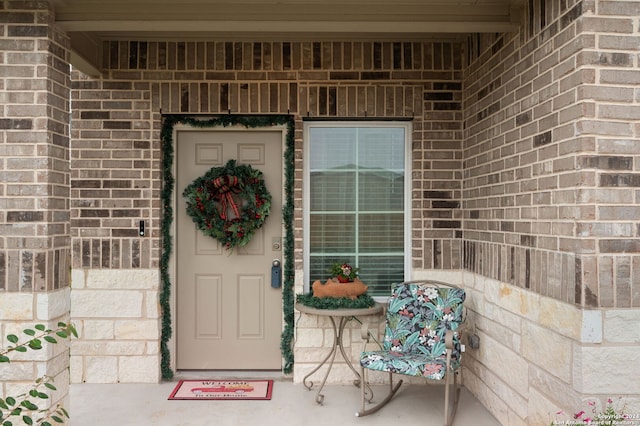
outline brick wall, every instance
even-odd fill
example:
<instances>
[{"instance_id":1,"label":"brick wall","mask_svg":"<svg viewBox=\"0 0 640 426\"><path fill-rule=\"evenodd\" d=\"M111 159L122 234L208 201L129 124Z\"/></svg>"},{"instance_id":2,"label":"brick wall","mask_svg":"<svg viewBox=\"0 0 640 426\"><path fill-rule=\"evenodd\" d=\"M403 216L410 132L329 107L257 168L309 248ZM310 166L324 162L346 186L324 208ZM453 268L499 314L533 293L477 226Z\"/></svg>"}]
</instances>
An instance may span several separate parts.
<instances>
[{"instance_id":1,"label":"brick wall","mask_svg":"<svg viewBox=\"0 0 640 426\"><path fill-rule=\"evenodd\" d=\"M74 268L148 268L158 266L159 198L160 181L159 144L160 114L271 113L295 115L301 131L301 117L414 117L413 169L414 244L412 255L415 267L456 268L460 266L461 215L460 210L461 189L462 87L460 82L462 63L461 43L321 42L260 43L244 42L130 42L107 42L105 52L105 79L95 81L77 75L73 84L72 209ZM137 226L140 219L149 220L150 238L137 238ZM302 247L296 247L298 268L302 267ZM300 203L302 185L299 180L296 184L296 198ZM301 155L295 169L302 170ZM303 213L298 209L296 216L299 221ZM298 151L303 143L298 136Z\"/></svg>"},{"instance_id":2,"label":"brick wall","mask_svg":"<svg viewBox=\"0 0 640 426\"><path fill-rule=\"evenodd\" d=\"M599 16L591 16L596 3L584 1L564 2L531 2L525 29L520 36L505 34L493 39L482 40L487 47L465 73L465 144L464 157L465 269L576 305L591 307L640 307L640 284L633 285L640 259L632 254L637 251L638 233L635 223L637 177L634 164L638 157L633 141L638 138L634 105L638 102L633 86L637 73L637 20L632 16L633 6L624 2L604 2L598 9Z\"/></svg>"},{"instance_id":3,"label":"brick wall","mask_svg":"<svg viewBox=\"0 0 640 426\"><path fill-rule=\"evenodd\" d=\"M136 83L129 81L95 81L76 77L73 82L72 99L73 121L71 159L71 217L73 245L73 268L103 269L158 268L158 245L160 186L159 141L154 141L149 83ZM138 230L140 221L144 221L149 232L141 239Z\"/></svg>"}]
</instances>

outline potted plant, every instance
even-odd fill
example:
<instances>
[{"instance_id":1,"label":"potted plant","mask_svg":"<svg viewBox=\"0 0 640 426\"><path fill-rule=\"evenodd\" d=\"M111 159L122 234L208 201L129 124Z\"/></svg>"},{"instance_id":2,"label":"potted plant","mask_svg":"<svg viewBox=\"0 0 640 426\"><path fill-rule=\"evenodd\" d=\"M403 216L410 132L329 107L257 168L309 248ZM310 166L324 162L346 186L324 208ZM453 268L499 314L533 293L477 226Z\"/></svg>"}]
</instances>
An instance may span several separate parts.
<instances>
[{"instance_id":1,"label":"potted plant","mask_svg":"<svg viewBox=\"0 0 640 426\"><path fill-rule=\"evenodd\" d=\"M336 278L341 283L353 282L356 277L357 279L359 268L355 268L347 263L336 263L332 265L329 271L332 277Z\"/></svg>"},{"instance_id":2,"label":"potted plant","mask_svg":"<svg viewBox=\"0 0 640 426\"><path fill-rule=\"evenodd\" d=\"M359 268L356 268L347 263L335 263L328 270L331 276L324 284L319 280L314 281L312 287L313 297L320 298L326 298L330 297L337 298L348 298L354 300L367 291L368 287L359 279L358 274Z\"/></svg>"}]
</instances>

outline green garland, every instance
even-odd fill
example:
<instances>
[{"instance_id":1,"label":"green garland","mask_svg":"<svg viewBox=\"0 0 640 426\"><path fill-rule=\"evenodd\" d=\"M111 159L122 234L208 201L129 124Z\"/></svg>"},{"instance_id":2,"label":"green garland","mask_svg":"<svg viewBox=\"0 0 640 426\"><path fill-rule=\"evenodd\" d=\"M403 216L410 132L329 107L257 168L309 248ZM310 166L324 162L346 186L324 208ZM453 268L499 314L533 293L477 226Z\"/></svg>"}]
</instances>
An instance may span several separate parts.
<instances>
[{"instance_id":1,"label":"green garland","mask_svg":"<svg viewBox=\"0 0 640 426\"><path fill-rule=\"evenodd\" d=\"M163 185L161 195L162 206L161 239L162 248L160 261L161 285L159 299L161 311L161 340L160 344L161 358L161 374L164 379L170 379L174 376L170 364L170 352L168 343L172 335L171 312L170 308L171 304L171 282L169 270L171 256L173 245L173 240L170 232L173 220L172 198L175 182L172 169L174 156L173 145L173 126L180 121L168 116L164 121L161 134L163 155Z\"/></svg>"},{"instance_id":2,"label":"green garland","mask_svg":"<svg viewBox=\"0 0 640 426\"><path fill-rule=\"evenodd\" d=\"M322 298L316 297L311 293L305 294L297 294L297 302L310 307L318 309L362 309L371 307L375 305L375 300L366 293L359 296L353 300L347 297L326 297Z\"/></svg>"},{"instance_id":3,"label":"green garland","mask_svg":"<svg viewBox=\"0 0 640 426\"><path fill-rule=\"evenodd\" d=\"M199 128L240 125L249 128L269 127L280 125L287 125L286 146L284 155L285 171L285 204L283 208L283 218L285 233L283 245L284 255L283 288L283 318L285 323L280 346L284 362L283 373L288 374L292 372L294 363L293 349L292 345L294 333L294 245L293 222L294 203L293 199L294 177L294 158L295 126L293 117L288 115L268 116L242 116L228 115L206 119L180 115L168 115L163 117L163 123L161 135L163 154L163 184L161 197L163 209L162 213L161 234L162 251L160 261L161 281L160 302L162 314L161 339L161 370L163 379L170 379L174 376L171 367L168 343L172 335L170 301L172 284L169 269L173 243L171 232L173 217L172 201L174 188L173 163L174 156L173 131L175 125L183 124Z\"/></svg>"},{"instance_id":4,"label":"green garland","mask_svg":"<svg viewBox=\"0 0 640 426\"><path fill-rule=\"evenodd\" d=\"M236 246L244 246L250 241L255 231L261 227L270 213L271 201L271 196L265 185L262 172L253 168L249 165L236 165L235 160L229 160L225 166L212 168L202 176L197 178L184 190L183 195L186 199L186 210L196 225L205 235L210 236L222 243L227 250L231 250Z\"/></svg>"}]
</instances>

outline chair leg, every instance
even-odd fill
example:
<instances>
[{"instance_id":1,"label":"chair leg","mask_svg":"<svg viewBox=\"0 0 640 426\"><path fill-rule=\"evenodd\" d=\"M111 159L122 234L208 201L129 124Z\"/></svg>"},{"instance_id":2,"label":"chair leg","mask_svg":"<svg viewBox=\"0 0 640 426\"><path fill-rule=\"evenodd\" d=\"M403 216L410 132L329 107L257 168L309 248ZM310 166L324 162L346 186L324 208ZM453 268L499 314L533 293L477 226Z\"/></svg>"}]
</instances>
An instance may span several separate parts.
<instances>
[{"instance_id":1,"label":"chair leg","mask_svg":"<svg viewBox=\"0 0 640 426\"><path fill-rule=\"evenodd\" d=\"M459 402L460 389L457 382L457 372L448 372L445 381L445 396L444 419L444 426L451 426L457 410L458 400ZM453 376L453 383L451 383L451 376ZM450 394L453 392L453 395Z\"/></svg>"},{"instance_id":2,"label":"chair leg","mask_svg":"<svg viewBox=\"0 0 640 426\"><path fill-rule=\"evenodd\" d=\"M364 412L365 411L366 395L366 388L368 383L367 376L368 374L367 369L361 366L361 381L360 385L361 393L361 407L360 412ZM358 416L358 413L356 413L356 416Z\"/></svg>"},{"instance_id":3,"label":"chair leg","mask_svg":"<svg viewBox=\"0 0 640 426\"><path fill-rule=\"evenodd\" d=\"M365 409L365 388L364 384L367 383L365 374L367 373L365 368L362 366L362 378L363 382L361 386L362 390L361 389L362 400L361 411L356 412L356 417L361 417L375 413L390 401L403 383L401 379L394 387L393 383L393 377L392 373L389 373L389 392L382 401L377 404L369 409Z\"/></svg>"}]
</instances>

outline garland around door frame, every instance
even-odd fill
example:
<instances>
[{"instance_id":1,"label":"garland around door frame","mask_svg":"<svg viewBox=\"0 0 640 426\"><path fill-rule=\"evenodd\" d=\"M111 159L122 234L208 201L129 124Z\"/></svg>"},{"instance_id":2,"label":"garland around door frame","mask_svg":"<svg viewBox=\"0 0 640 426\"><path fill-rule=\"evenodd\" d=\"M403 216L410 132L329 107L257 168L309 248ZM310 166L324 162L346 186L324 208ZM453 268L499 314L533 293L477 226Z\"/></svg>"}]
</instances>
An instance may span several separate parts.
<instances>
[{"instance_id":1,"label":"garland around door frame","mask_svg":"<svg viewBox=\"0 0 640 426\"><path fill-rule=\"evenodd\" d=\"M184 115L165 115L163 119L161 135L163 156L162 170L163 176L163 183L161 196L162 204L161 240L162 248L160 263L161 281L160 299L161 313L161 371L163 379L171 379L174 373L171 368L170 355L168 344L172 334L170 302L172 284L169 268L173 245L173 237L170 232L174 217L173 210L173 201L175 180L173 174L174 149L173 132L175 124L183 124L198 128L241 126L248 128L271 127L281 125L287 125L286 144L284 155L284 179L285 201L283 208L283 218L285 233L283 244L284 256L283 284L282 290L284 329L281 338L281 351L284 362L283 371L286 375L292 372L294 363L292 343L294 334L294 259L293 219L294 151L295 125L293 117L289 115L276 115L244 116L228 115L210 118L202 118Z\"/></svg>"}]
</instances>

